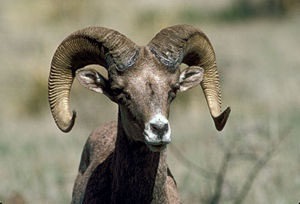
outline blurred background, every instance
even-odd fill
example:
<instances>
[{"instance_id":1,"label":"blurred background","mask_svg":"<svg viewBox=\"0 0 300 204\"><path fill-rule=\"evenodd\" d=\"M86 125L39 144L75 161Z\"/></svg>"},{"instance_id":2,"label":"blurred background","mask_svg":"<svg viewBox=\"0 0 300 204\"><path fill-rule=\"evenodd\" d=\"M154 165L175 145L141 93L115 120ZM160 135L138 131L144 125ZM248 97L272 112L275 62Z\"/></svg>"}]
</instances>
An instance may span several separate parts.
<instances>
[{"instance_id":1,"label":"blurred background","mask_svg":"<svg viewBox=\"0 0 300 204\"><path fill-rule=\"evenodd\" d=\"M223 132L216 132L200 87L178 95L171 107L172 144L168 148L168 163L175 177L183 203L298 203L300 199L300 80L300 5L299 0L166 0L128 1L116 0L112 1L92 0L0 0L0 59L1 64L0 89L0 202L9 203L70 203L73 185L77 172L82 149L86 139L92 130L99 125L117 118L117 106L104 96L86 90L75 81L71 94L71 107L77 111L78 115L76 124L70 133L65 134L58 130L51 116L47 99L47 83L51 60L55 50L62 40L73 31L88 26L103 26L115 29L126 35L139 45L146 45L155 34L165 27L176 24L184 23L193 25L201 29L207 34L215 48L221 81L223 108L230 105L233 111Z\"/></svg>"}]
</instances>

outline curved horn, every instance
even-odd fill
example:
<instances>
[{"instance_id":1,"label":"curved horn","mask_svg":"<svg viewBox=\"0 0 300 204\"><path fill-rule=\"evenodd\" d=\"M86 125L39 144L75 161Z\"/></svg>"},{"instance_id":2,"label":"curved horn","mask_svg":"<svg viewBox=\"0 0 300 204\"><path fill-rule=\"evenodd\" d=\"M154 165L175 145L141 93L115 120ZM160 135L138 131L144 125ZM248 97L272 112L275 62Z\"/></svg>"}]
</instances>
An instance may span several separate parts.
<instances>
[{"instance_id":1,"label":"curved horn","mask_svg":"<svg viewBox=\"0 0 300 204\"><path fill-rule=\"evenodd\" d=\"M172 69L177 69L180 64L184 63L190 66L201 66L204 70L204 76L201 85L203 90L212 116L217 130L222 130L226 123L230 112L230 106L222 113L221 110L221 92L215 54L212 46L206 35L201 31L192 26L186 25L177 25L175 26L169 27L162 30L151 40L148 46L152 53L165 65Z\"/></svg>"},{"instance_id":2,"label":"curved horn","mask_svg":"<svg viewBox=\"0 0 300 204\"><path fill-rule=\"evenodd\" d=\"M114 66L119 71L123 71L134 63L138 55L138 46L125 36L116 31L101 27L89 27L78 31L77 31L68 36L58 47L52 59L48 83L48 95L51 111L54 119L57 125L63 132L67 132L71 130L74 124L76 114L70 112L69 98L71 86L75 75L76 70L90 64L98 64L107 68Z\"/></svg>"}]
</instances>

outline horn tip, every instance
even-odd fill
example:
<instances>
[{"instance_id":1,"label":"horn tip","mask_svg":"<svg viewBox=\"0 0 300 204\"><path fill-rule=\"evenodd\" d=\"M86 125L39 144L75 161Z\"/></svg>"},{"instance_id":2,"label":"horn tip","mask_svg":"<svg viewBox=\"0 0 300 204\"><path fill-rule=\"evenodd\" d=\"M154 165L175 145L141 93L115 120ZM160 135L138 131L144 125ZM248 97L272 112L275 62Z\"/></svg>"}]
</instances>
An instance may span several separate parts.
<instances>
[{"instance_id":1,"label":"horn tip","mask_svg":"<svg viewBox=\"0 0 300 204\"><path fill-rule=\"evenodd\" d=\"M63 127L59 125L58 126L61 131L65 133L68 133L73 127L75 122L76 116L77 115L75 110L73 110L72 115L72 117L69 123L67 123L69 124Z\"/></svg>"},{"instance_id":2,"label":"horn tip","mask_svg":"<svg viewBox=\"0 0 300 204\"><path fill-rule=\"evenodd\" d=\"M218 116L217 117L213 117L216 129L219 131L222 131L227 121L231 111L231 108L229 107L227 107L225 111Z\"/></svg>"}]
</instances>

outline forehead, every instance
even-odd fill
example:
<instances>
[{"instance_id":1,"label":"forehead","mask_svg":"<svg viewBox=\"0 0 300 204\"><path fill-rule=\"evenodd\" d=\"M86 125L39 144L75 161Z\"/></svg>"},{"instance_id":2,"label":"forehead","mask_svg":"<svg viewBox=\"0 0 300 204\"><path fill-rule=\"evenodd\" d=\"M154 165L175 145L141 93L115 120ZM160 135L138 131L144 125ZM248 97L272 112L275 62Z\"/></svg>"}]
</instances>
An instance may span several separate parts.
<instances>
[{"instance_id":1,"label":"forehead","mask_svg":"<svg viewBox=\"0 0 300 204\"><path fill-rule=\"evenodd\" d=\"M152 84L158 84L165 85L175 83L177 78L178 80L179 70L171 69L160 62L150 51L147 47L140 48L139 56L136 62L130 67L122 73L117 77L120 84L121 82L123 86L129 85L127 86L138 84L142 85L151 83Z\"/></svg>"}]
</instances>

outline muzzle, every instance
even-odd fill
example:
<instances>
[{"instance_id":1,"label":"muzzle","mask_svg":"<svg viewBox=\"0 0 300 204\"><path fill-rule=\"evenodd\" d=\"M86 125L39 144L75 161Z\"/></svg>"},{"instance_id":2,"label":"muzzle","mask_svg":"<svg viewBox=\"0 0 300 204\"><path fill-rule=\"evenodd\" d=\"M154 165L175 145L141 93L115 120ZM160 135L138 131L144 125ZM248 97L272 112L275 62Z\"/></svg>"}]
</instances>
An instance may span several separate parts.
<instances>
[{"instance_id":1,"label":"muzzle","mask_svg":"<svg viewBox=\"0 0 300 204\"><path fill-rule=\"evenodd\" d=\"M160 114L156 114L149 122L145 124L145 128L144 132L145 142L150 149L151 151L156 152L160 151L164 149L165 149L166 145L171 142L171 137L170 139L171 131L170 126L168 121L164 115Z\"/></svg>"}]
</instances>

